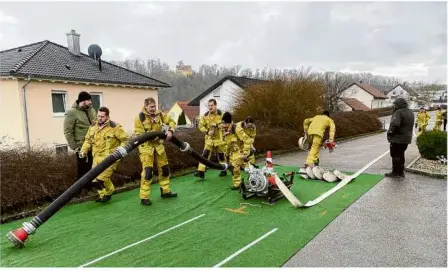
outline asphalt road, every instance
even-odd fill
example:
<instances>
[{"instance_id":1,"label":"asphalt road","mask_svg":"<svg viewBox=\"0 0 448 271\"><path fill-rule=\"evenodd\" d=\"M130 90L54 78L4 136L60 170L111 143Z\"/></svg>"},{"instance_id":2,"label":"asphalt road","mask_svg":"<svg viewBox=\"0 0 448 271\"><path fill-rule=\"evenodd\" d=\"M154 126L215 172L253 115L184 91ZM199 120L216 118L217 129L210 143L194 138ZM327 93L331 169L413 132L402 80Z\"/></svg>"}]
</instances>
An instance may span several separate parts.
<instances>
[{"instance_id":1,"label":"asphalt road","mask_svg":"<svg viewBox=\"0 0 448 271\"><path fill-rule=\"evenodd\" d=\"M402 180L385 178L349 207L285 264L284 267L447 267L447 181L422 176L406 172L406 178ZM385 133L343 143L331 154L326 151L321 151L321 165L348 171L357 171L372 160L387 151L389 147ZM305 151L273 158L275 163L287 165L303 165L306 157ZM391 170L391 163L390 156L385 156L365 172L385 174ZM406 152L406 166L418 156L418 149L413 141Z\"/></svg>"}]
</instances>

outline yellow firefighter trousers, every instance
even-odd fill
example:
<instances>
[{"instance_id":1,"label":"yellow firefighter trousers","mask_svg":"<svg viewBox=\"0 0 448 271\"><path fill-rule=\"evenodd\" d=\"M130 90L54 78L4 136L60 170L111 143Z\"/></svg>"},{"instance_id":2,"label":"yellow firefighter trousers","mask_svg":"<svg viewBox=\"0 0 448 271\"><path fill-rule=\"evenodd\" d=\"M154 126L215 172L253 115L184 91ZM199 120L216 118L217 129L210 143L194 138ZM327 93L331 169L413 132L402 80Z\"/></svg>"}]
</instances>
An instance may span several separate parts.
<instances>
[{"instance_id":1,"label":"yellow firefighter trousers","mask_svg":"<svg viewBox=\"0 0 448 271\"><path fill-rule=\"evenodd\" d=\"M115 163L102 172L93 182L100 182L100 185L105 188L97 191L101 199L102 198L106 195L112 195L115 189L113 184L111 180L111 177L116 170L118 166L118 162L115 162ZM95 163L95 160L92 166L94 167L99 163Z\"/></svg>"},{"instance_id":2,"label":"yellow firefighter trousers","mask_svg":"<svg viewBox=\"0 0 448 271\"><path fill-rule=\"evenodd\" d=\"M436 120L435 123L435 125L433 130L438 131L442 130L441 129L442 123L441 119L440 121Z\"/></svg>"},{"instance_id":3,"label":"yellow firefighter trousers","mask_svg":"<svg viewBox=\"0 0 448 271\"><path fill-rule=\"evenodd\" d=\"M256 161L255 156L255 154L253 154L249 156L249 160L250 164L255 165Z\"/></svg>"},{"instance_id":4,"label":"yellow firefighter trousers","mask_svg":"<svg viewBox=\"0 0 448 271\"><path fill-rule=\"evenodd\" d=\"M320 136L316 135L308 135L308 140L311 144L311 147L308 153L307 159L306 160L306 164L308 164L310 166L314 165L315 161L316 163L319 158L319 155L320 147L322 143L322 139Z\"/></svg>"},{"instance_id":5,"label":"yellow firefighter trousers","mask_svg":"<svg viewBox=\"0 0 448 271\"><path fill-rule=\"evenodd\" d=\"M426 131L426 128L428 124L427 123L423 124L422 123L418 123L418 128L419 128L417 133L416 135L417 137L421 135L422 133Z\"/></svg>"},{"instance_id":6,"label":"yellow firefighter trousers","mask_svg":"<svg viewBox=\"0 0 448 271\"><path fill-rule=\"evenodd\" d=\"M245 166L246 163L244 161L243 156L240 152L236 152L234 153L230 153L230 156L229 161L232 166L233 170L233 186L236 187L240 187L241 181L241 167Z\"/></svg>"},{"instance_id":7,"label":"yellow firefighter trousers","mask_svg":"<svg viewBox=\"0 0 448 271\"><path fill-rule=\"evenodd\" d=\"M162 154L158 154L156 150L154 150L153 154L146 154L140 155L140 159L142 163L141 182L139 195L140 199L148 199L151 192L151 184L153 180L153 171L154 157L155 155L157 160L158 174L158 182L164 193L170 192L170 175L167 156L164 150Z\"/></svg>"},{"instance_id":8,"label":"yellow firefighter trousers","mask_svg":"<svg viewBox=\"0 0 448 271\"><path fill-rule=\"evenodd\" d=\"M214 146L207 144L204 147L203 156L208 160L209 160L212 152L214 149L216 152L218 157L219 163L224 164L226 163L225 152L226 146L225 144L218 146ZM203 171L203 173L206 169L206 167L204 164L200 163L199 163L198 167L198 171Z\"/></svg>"}]
</instances>

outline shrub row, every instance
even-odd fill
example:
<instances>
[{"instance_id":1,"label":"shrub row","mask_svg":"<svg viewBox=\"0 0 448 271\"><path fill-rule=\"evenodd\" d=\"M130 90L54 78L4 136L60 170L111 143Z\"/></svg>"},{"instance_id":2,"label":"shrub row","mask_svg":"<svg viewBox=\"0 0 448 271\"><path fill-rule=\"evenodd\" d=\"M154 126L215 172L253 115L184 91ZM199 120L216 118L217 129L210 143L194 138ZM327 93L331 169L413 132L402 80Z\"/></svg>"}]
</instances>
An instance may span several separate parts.
<instances>
[{"instance_id":1,"label":"shrub row","mask_svg":"<svg viewBox=\"0 0 448 271\"><path fill-rule=\"evenodd\" d=\"M0 151L1 193L1 207L2 217L6 214L13 214L51 202L71 186L76 180L76 164L74 154L62 154L56 155L52 152L35 145L29 152L24 148L19 148ZM297 147L297 140L303 133L302 125L297 125L298 129L273 128L261 123L257 123L257 134L255 144L258 153L264 153L268 150L285 150ZM341 138L376 131L381 128L381 123L374 115L363 112L340 112L333 115L336 126L336 137ZM116 173L112 177L115 186L119 187L129 183L137 183L140 178L141 164L136 149L131 154L121 160ZM172 173L198 166L198 162L186 154L179 151L174 144L166 143L166 149ZM197 129L186 129L177 131L176 136L185 141L189 142L194 149L201 153L203 146L203 136ZM85 197L90 192L86 189L79 194L78 198ZM216 156L212 156L212 160L216 161Z\"/></svg>"},{"instance_id":2,"label":"shrub row","mask_svg":"<svg viewBox=\"0 0 448 271\"><path fill-rule=\"evenodd\" d=\"M393 106L388 107L378 108L368 110L367 112L373 113L374 114L379 117L388 116L393 114Z\"/></svg>"}]
</instances>

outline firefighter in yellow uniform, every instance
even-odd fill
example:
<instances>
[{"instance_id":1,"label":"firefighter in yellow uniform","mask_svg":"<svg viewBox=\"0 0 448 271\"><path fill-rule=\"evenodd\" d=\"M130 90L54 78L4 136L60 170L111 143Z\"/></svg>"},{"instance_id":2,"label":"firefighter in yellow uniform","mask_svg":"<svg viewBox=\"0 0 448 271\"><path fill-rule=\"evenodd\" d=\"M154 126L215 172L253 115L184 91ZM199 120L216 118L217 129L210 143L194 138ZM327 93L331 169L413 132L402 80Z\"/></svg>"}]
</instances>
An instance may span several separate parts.
<instances>
[{"instance_id":1,"label":"firefighter in yellow uniform","mask_svg":"<svg viewBox=\"0 0 448 271\"><path fill-rule=\"evenodd\" d=\"M230 165L232 166L233 174L233 183L231 189L236 190L240 189L241 179L241 168L243 168L247 165L249 156L250 156L251 152L252 139L241 129L237 129L237 125L232 122L232 115L228 112L223 113L221 129L224 131L224 137L227 147L227 154L229 158Z\"/></svg>"},{"instance_id":2,"label":"firefighter in yellow uniform","mask_svg":"<svg viewBox=\"0 0 448 271\"><path fill-rule=\"evenodd\" d=\"M434 130L436 131L440 131L441 129L441 128L443 121L443 114L441 110L441 107L438 107L437 109L435 123Z\"/></svg>"},{"instance_id":3,"label":"firefighter in yellow uniform","mask_svg":"<svg viewBox=\"0 0 448 271\"><path fill-rule=\"evenodd\" d=\"M256 135L256 127L253 121L252 117L248 116L243 121L236 123L236 129L237 133L241 131L242 132L248 135L251 140L251 154L249 157L249 162L253 165L258 168L259 167L254 164L256 163L255 154L256 148L255 150L254 143Z\"/></svg>"},{"instance_id":4,"label":"firefighter in yellow uniform","mask_svg":"<svg viewBox=\"0 0 448 271\"><path fill-rule=\"evenodd\" d=\"M422 107L417 115L417 120L416 124L418 128L417 136L420 136L421 134L421 133L425 132L430 118L431 118L430 116L423 107Z\"/></svg>"},{"instance_id":5,"label":"firefighter in yellow uniform","mask_svg":"<svg viewBox=\"0 0 448 271\"><path fill-rule=\"evenodd\" d=\"M205 159L210 159L211 152L216 151L218 157L219 163L224 164L226 163L225 151L226 147L223 139L222 132L220 128L222 117L222 111L217 108L217 103L215 99L210 99L208 102L208 107L209 111L202 116L201 116L199 124L199 130L205 134L205 140L203 154L202 154ZM206 166L201 163L199 163L197 171L195 174L196 177L203 179L206 168ZM227 172L222 170L218 176L226 176Z\"/></svg>"},{"instance_id":6,"label":"firefighter in yellow uniform","mask_svg":"<svg viewBox=\"0 0 448 271\"><path fill-rule=\"evenodd\" d=\"M79 153L80 159L84 158L89 151L92 151L93 161L93 168L100 163L108 156L114 152L119 146L124 146L130 138L121 125L113 121L111 121L109 116L110 112L108 108L102 107L98 109L96 122L93 122L89 128L86 135L85 140ZM118 167L119 160L106 169L92 182L97 187L99 196L99 198L95 201L104 203L110 200L114 190L114 186L111 180L111 177Z\"/></svg>"},{"instance_id":7,"label":"firefighter in yellow uniform","mask_svg":"<svg viewBox=\"0 0 448 271\"><path fill-rule=\"evenodd\" d=\"M324 111L322 115L317 115L312 118L305 119L303 125L304 131L308 136L308 141L311 146L307 157L305 167L309 166L312 167L319 164L319 155L320 147L322 144L323 138L325 131L328 127L330 128L329 137L329 141L334 141L335 131L336 128L334 122L330 117L329 111Z\"/></svg>"},{"instance_id":8,"label":"firefighter in yellow uniform","mask_svg":"<svg viewBox=\"0 0 448 271\"><path fill-rule=\"evenodd\" d=\"M158 172L158 180L160 187L162 198L166 198L177 197L177 193L173 193L170 188L170 172L169 165L162 139L156 139L144 143L139 146L139 156L142 164L141 181L139 197L142 205L151 205L150 197L151 189L151 184L153 180L153 175L154 157L156 157ZM144 102L144 107L135 119L134 126L134 132L137 136L147 132L162 132L164 124L169 126L166 139L170 140L174 132L176 124L172 118L157 109L156 102L154 98L147 98Z\"/></svg>"}]
</instances>

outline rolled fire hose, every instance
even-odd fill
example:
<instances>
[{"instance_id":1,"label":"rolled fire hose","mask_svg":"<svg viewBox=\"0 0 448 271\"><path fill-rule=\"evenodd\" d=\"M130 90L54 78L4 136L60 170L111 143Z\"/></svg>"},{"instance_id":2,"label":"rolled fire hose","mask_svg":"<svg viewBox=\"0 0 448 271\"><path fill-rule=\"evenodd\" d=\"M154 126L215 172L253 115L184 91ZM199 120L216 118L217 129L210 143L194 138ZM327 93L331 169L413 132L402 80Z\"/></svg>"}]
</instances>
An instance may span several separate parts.
<instances>
[{"instance_id":1,"label":"rolled fire hose","mask_svg":"<svg viewBox=\"0 0 448 271\"><path fill-rule=\"evenodd\" d=\"M131 139L125 146L119 147L111 154L108 156L100 163L89 171L62 194L46 208L33 218L31 221L23 223L23 227L9 232L6 236L15 247L22 248L29 235L34 234L36 230L56 213L60 209L64 206L77 194L81 191L84 186L93 180L116 161L124 157L140 145L146 142L157 138L162 139L166 139L166 134L163 132L148 132L137 137ZM183 141L174 136L173 135L170 141L180 148L180 151L185 152L201 163L210 168L222 170L227 170L229 165L216 163L206 159L192 148L189 143Z\"/></svg>"}]
</instances>

